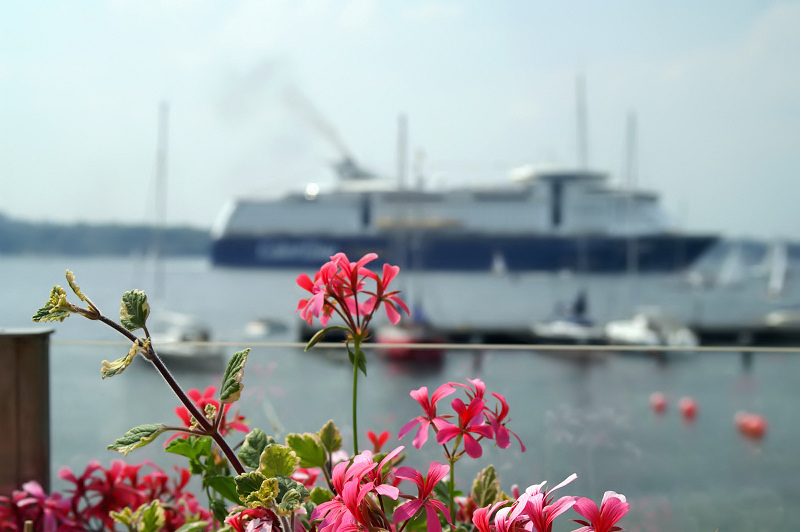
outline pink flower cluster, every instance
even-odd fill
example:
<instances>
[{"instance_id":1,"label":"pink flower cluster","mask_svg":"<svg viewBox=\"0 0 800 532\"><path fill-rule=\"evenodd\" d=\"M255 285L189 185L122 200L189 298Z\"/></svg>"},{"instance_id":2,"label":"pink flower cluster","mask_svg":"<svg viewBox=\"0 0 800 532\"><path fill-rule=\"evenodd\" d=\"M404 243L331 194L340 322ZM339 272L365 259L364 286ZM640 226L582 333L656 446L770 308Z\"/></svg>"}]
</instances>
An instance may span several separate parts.
<instances>
[{"instance_id":1,"label":"pink flower cluster","mask_svg":"<svg viewBox=\"0 0 800 532\"><path fill-rule=\"evenodd\" d=\"M409 393L423 408L424 414L413 419L402 427L399 433L400 438L417 428L412 444L417 450L427 442L430 427L434 428L437 444L444 444L461 435L466 453L473 458L478 458L483 454L480 442L484 439L494 439L499 448L507 449L510 445L510 435L514 435L519 442L523 453L526 448L518 436L507 428L509 407L504 395L491 393L498 403L493 409L487 406L486 387L481 379L468 379L469 385L452 382L441 385L429 398L427 387L422 387ZM468 403L457 397L450 403L455 414L438 415L437 402L455 392L457 387L463 388L466 392ZM456 424L447 420L456 417Z\"/></svg>"},{"instance_id":2,"label":"pink flower cluster","mask_svg":"<svg viewBox=\"0 0 800 532\"><path fill-rule=\"evenodd\" d=\"M554 502L553 492L575 480L576 476L574 473L551 490L544 490L545 482L531 486L513 502L502 501L474 511L472 521L479 532L510 532L514 531L551 532L554 519L571 508L587 520L573 520L583 526L572 532L616 532L623 529L615 524L627 513L629 506L624 495L611 491L606 492L599 508L591 499L579 497L563 496Z\"/></svg>"},{"instance_id":3,"label":"pink flower cluster","mask_svg":"<svg viewBox=\"0 0 800 532\"><path fill-rule=\"evenodd\" d=\"M367 254L356 262L351 262L344 253L337 253L315 273L313 281L305 273L297 277L297 285L310 292L312 296L300 300L296 312L311 325L314 317L319 318L321 325L326 326L334 312L341 316L352 333L363 334L368 329L368 325L375 311L383 305L388 318L395 325L400 319L399 308L409 314L407 306L398 296L399 291L388 291L388 286L399 272L399 266L383 265L382 275L378 275L367 268L367 264L379 257L374 253ZM374 290L367 290L367 280L374 282Z\"/></svg>"},{"instance_id":4,"label":"pink flower cluster","mask_svg":"<svg viewBox=\"0 0 800 532\"><path fill-rule=\"evenodd\" d=\"M410 467L391 468L392 460L405 448L401 445L389 453L378 463L374 461L372 451L364 451L352 460L339 462L334 468L332 474L332 483L336 494L334 498L316 507L311 516L311 520L320 520L318 527L319 532L337 532L380 529L396 530L396 525L407 521L424 509L427 519L427 529L436 532L441 532L439 512L450 522L446 506L434 496L434 488L449 472L449 467L435 462L430 465L426 476ZM391 517L386 514L378 496L386 496L393 500L408 499L397 507ZM402 479L411 481L417 488L417 496L401 494L397 486Z\"/></svg>"}]
</instances>

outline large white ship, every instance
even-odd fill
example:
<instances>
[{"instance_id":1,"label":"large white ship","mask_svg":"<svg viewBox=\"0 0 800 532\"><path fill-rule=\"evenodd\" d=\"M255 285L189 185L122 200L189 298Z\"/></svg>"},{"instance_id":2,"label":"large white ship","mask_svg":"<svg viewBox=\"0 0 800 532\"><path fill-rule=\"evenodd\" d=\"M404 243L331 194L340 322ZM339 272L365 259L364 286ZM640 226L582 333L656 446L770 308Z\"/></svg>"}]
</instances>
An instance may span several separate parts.
<instances>
[{"instance_id":1,"label":"large white ship","mask_svg":"<svg viewBox=\"0 0 800 532\"><path fill-rule=\"evenodd\" d=\"M457 188L442 190L427 190L398 187L393 181L375 178L358 171L342 172L336 188L325 193L312 183L303 191L271 199L239 199L231 201L217 221L213 230L212 262L220 266L279 268L316 267L340 250L353 257L375 251L383 260L417 271L626 273L675 272L688 268L717 241L717 235L685 233L675 230L659 204L657 193L610 185L607 174L586 170L543 170L520 173L504 186Z\"/></svg>"}]
</instances>

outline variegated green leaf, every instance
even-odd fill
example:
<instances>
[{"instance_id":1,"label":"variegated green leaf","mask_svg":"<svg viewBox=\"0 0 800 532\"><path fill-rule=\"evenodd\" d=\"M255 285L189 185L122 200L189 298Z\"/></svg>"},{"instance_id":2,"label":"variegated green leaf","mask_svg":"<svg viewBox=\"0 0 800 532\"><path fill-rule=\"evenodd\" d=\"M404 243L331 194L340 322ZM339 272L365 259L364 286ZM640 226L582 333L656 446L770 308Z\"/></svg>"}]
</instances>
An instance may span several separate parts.
<instances>
[{"instance_id":1,"label":"variegated green leaf","mask_svg":"<svg viewBox=\"0 0 800 532\"><path fill-rule=\"evenodd\" d=\"M286 476L277 476L276 478L278 483L279 493L276 499L278 503L276 510L279 515L287 516L291 515L301 507L301 504L309 498L309 491L300 483Z\"/></svg>"},{"instance_id":2,"label":"variegated green leaf","mask_svg":"<svg viewBox=\"0 0 800 532\"><path fill-rule=\"evenodd\" d=\"M146 294L140 290L131 290L123 294L120 312L120 321L123 326L130 331L144 327L149 314L150 310Z\"/></svg>"},{"instance_id":3,"label":"variegated green leaf","mask_svg":"<svg viewBox=\"0 0 800 532\"><path fill-rule=\"evenodd\" d=\"M130 430L112 444L108 446L108 450L115 450L125 455L137 448L142 447L152 442L155 438L166 430L166 426L162 424L144 424L136 427Z\"/></svg>"},{"instance_id":4,"label":"variegated green leaf","mask_svg":"<svg viewBox=\"0 0 800 532\"><path fill-rule=\"evenodd\" d=\"M326 455L325 450L317 435L309 433L300 434L292 433L287 435L286 440L286 444L296 453L300 460L300 467L322 467L326 461Z\"/></svg>"},{"instance_id":5,"label":"variegated green leaf","mask_svg":"<svg viewBox=\"0 0 800 532\"><path fill-rule=\"evenodd\" d=\"M70 287L73 291L80 299L84 301L88 301L86 297L82 292L79 286L76 284L74 274L70 270L66 270L66 278Z\"/></svg>"},{"instance_id":6,"label":"variegated green leaf","mask_svg":"<svg viewBox=\"0 0 800 532\"><path fill-rule=\"evenodd\" d=\"M219 399L222 404L227 404L235 402L239 399L243 386L242 381L245 363L250 350L249 348L242 351L236 352L230 360L223 376Z\"/></svg>"},{"instance_id":7,"label":"variegated green leaf","mask_svg":"<svg viewBox=\"0 0 800 532\"><path fill-rule=\"evenodd\" d=\"M49 299L44 306L37 310L36 314L31 318L35 322L39 322L62 321L71 314L70 307L66 300L66 293L62 287L57 285L52 288Z\"/></svg>"},{"instance_id":8,"label":"variegated green leaf","mask_svg":"<svg viewBox=\"0 0 800 532\"><path fill-rule=\"evenodd\" d=\"M342 442L342 438L338 428L331 419L317 432L317 436L322 444L329 453L335 452L341 448Z\"/></svg>"},{"instance_id":9,"label":"variegated green leaf","mask_svg":"<svg viewBox=\"0 0 800 532\"><path fill-rule=\"evenodd\" d=\"M286 446L275 444L267 447L262 454L260 460L259 472L268 478L274 477L278 475L289 476L295 472L299 464L299 459L296 453Z\"/></svg>"},{"instance_id":10,"label":"variegated green leaf","mask_svg":"<svg viewBox=\"0 0 800 532\"><path fill-rule=\"evenodd\" d=\"M255 469L259 467L260 456L271 440L261 429L255 428L247 435L242 446L237 455L245 466Z\"/></svg>"},{"instance_id":11,"label":"variegated green leaf","mask_svg":"<svg viewBox=\"0 0 800 532\"><path fill-rule=\"evenodd\" d=\"M139 348L138 344L133 344L128 354L112 362L105 360L102 361L101 372L102 379L114 376L121 373L133 362L135 355L139 352Z\"/></svg>"},{"instance_id":12,"label":"variegated green leaf","mask_svg":"<svg viewBox=\"0 0 800 532\"><path fill-rule=\"evenodd\" d=\"M500 495L501 485L496 471L494 467L491 465L484 469L477 475L472 487L472 497L478 507L484 507L495 503L500 500Z\"/></svg>"},{"instance_id":13,"label":"variegated green leaf","mask_svg":"<svg viewBox=\"0 0 800 532\"><path fill-rule=\"evenodd\" d=\"M160 500L157 499L152 501L149 505L145 506L139 523L138 530L140 532L160 532L164 527L166 523L166 514Z\"/></svg>"},{"instance_id":14,"label":"variegated green leaf","mask_svg":"<svg viewBox=\"0 0 800 532\"><path fill-rule=\"evenodd\" d=\"M109 512L110 517L115 521L126 526L129 530L131 527L127 525L133 525L135 518L133 511L128 507L127 507L118 512L113 511Z\"/></svg>"},{"instance_id":15,"label":"variegated green leaf","mask_svg":"<svg viewBox=\"0 0 800 532\"><path fill-rule=\"evenodd\" d=\"M205 521L194 521L196 522L187 523L178 528L175 532L203 532L207 530L210 524L209 522Z\"/></svg>"}]
</instances>

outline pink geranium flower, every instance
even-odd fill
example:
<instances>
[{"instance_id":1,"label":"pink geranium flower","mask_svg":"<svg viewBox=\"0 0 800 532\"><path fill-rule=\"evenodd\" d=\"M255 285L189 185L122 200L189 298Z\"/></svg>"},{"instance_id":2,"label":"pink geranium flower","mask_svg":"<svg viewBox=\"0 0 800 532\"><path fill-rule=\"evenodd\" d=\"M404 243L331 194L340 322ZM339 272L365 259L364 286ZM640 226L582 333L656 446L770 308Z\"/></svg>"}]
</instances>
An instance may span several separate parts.
<instances>
[{"instance_id":1,"label":"pink geranium flower","mask_svg":"<svg viewBox=\"0 0 800 532\"><path fill-rule=\"evenodd\" d=\"M422 407L424 411L424 415L416 417L404 425L399 432L398 437L401 438L419 424L417 432L411 444L419 450L425 443L428 437L428 429L432 424L437 430L446 425L445 416L437 416L436 404L443 398L455 392L455 388L451 384L447 383L437 388L429 399L428 394L428 389L424 386L418 389L410 392L410 396L416 400Z\"/></svg>"},{"instance_id":2,"label":"pink geranium flower","mask_svg":"<svg viewBox=\"0 0 800 532\"><path fill-rule=\"evenodd\" d=\"M409 309L399 296L399 291L388 291L389 285L399 272L399 267L387 264L383 265L382 275L375 274L365 266L379 257L376 253L368 253L356 262L351 262L344 253L337 253L315 273L313 281L306 273L297 277L297 285L311 293L311 297L300 299L296 312L311 325L314 317L319 317L321 325L326 326L334 312L340 315L353 335L364 335L375 312L383 306L390 321L395 324L400 320L400 309L410 314ZM374 291L365 289L367 280L375 285Z\"/></svg>"},{"instance_id":3,"label":"pink geranium flower","mask_svg":"<svg viewBox=\"0 0 800 532\"><path fill-rule=\"evenodd\" d=\"M584 526L572 532L614 532L624 530L615 524L629 511L629 505L626 501L625 496L612 491L606 491L600 505L599 510L595 502L587 498L578 498L573 507L577 513L586 518L586 520L573 520Z\"/></svg>"},{"instance_id":4,"label":"pink geranium flower","mask_svg":"<svg viewBox=\"0 0 800 532\"><path fill-rule=\"evenodd\" d=\"M372 459L366 460L363 452L350 463L346 461L340 462L334 466L331 477L331 482L337 495L331 500L321 504L314 509L311 516L312 520L321 519L319 526L320 532L341 530L342 525L355 525L364 519L358 508L367 493L372 490L373 486L372 482L362 485L362 480L369 470L377 466Z\"/></svg>"},{"instance_id":5,"label":"pink geranium flower","mask_svg":"<svg viewBox=\"0 0 800 532\"><path fill-rule=\"evenodd\" d=\"M543 490L545 482L529 487L517 501L522 505L525 513L536 532L551 532L554 519L576 504L577 498L570 496L564 496L554 502L552 493L576 479L578 475L572 474L551 490Z\"/></svg>"},{"instance_id":6,"label":"pink geranium flower","mask_svg":"<svg viewBox=\"0 0 800 532\"><path fill-rule=\"evenodd\" d=\"M494 392L490 394L495 397L500 403L500 410L491 411L487 409L487 417L494 433L494 437L497 444L501 449L507 449L510 445L510 435L513 435L518 441L521 447L522 453L527 449L517 434L506 427L508 420L509 406L504 396Z\"/></svg>"},{"instance_id":7,"label":"pink geranium flower","mask_svg":"<svg viewBox=\"0 0 800 532\"><path fill-rule=\"evenodd\" d=\"M424 478L420 472L410 467L400 467L396 473L397 477L410 480L416 484L418 489L418 496L400 506L395 510L394 517L395 524L400 523L412 518L418 511L424 508L426 513L428 531L441 532L441 526L437 512L441 512L446 518L448 522L452 525L448 511L443 502L432 496L434 488L449 472L449 466L434 462L429 465L428 475Z\"/></svg>"},{"instance_id":8,"label":"pink geranium flower","mask_svg":"<svg viewBox=\"0 0 800 532\"><path fill-rule=\"evenodd\" d=\"M483 413L485 404L483 400L474 396L468 405L458 398L454 399L451 404L458 417L458 426L445 421L443 426L439 428L437 435L437 443L444 444L460 435L463 439L466 453L473 458L479 458L482 454L482 448L475 436L482 438L492 438L493 434L492 427L486 424Z\"/></svg>"}]
</instances>

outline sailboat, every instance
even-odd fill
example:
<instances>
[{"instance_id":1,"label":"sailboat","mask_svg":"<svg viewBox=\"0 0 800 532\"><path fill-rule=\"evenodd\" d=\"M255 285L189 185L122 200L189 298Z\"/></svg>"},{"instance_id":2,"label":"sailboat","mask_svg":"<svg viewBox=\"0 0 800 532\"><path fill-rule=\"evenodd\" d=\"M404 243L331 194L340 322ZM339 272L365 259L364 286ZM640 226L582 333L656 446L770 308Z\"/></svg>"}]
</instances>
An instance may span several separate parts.
<instances>
[{"instance_id":1,"label":"sailboat","mask_svg":"<svg viewBox=\"0 0 800 532\"><path fill-rule=\"evenodd\" d=\"M153 344L160 356L171 359L191 359L196 362L200 360L221 360L222 352L208 344L211 337L211 328L196 317L180 312L165 310L163 304L156 303L150 321L151 337ZM154 281L154 299L164 301L166 292L166 278L164 260L164 229L166 224L167 174L167 151L169 106L163 101L159 109L158 145L156 158L155 189L156 220L153 247Z\"/></svg>"}]
</instances>

